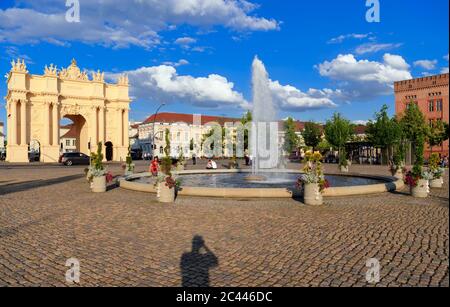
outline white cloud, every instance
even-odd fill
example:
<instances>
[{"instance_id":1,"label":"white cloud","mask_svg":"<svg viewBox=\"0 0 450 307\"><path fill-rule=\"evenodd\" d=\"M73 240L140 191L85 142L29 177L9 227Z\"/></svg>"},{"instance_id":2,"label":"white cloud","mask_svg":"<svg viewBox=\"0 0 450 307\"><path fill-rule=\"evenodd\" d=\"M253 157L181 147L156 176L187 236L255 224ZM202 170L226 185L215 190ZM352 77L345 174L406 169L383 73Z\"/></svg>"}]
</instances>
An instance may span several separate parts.
<instances>
[{"instance_id":1,"label":"white cloud","mask_svg":"<svg viewBox=\"0 0 450 307\"><path fill-rule=\"evenodd\" d=\"M418 60L413 63L415 67L419 67L422 68L426 70L433 70L435 69L438 62L437 60Z\"/></svg>"},{"instance_id":2,"label":"white cloud","mask_svg":"<svg viewBox=\"0 0 450 307\"><path fill-rule=\"evenodd\" d=\"M177 62L166 61L162 63L163 65L177 67L186 65L190 64L189 61L185 60L186 59L181 59Z\"/></svg>"},{"instance_id":3,"label":"white cloud","mask_svg":"<svg viewBox=\"0 0 450 307\"><path fill-rule=\"evenodd\" d=\"M355 120L351 122L356 125L363 125L363 126L367 125L369 121L367 120Z\"/></svg>"},{"instance_id":4,"label":"white cloud","mask_svg":"<svg viewBox=\"0 0 450 307\"><path fill-rule=\"evenodd\" d=\"M331 61L326 61L316 66L321 76L327 77L339 83L341 89L344 96L348 99L356 98L365 100L382 95L388 95L393 93L393 82L412 78L409 68L409 64L399 55L385 54L383 57L383 62L364 60L357 60L353 54L347 54L339 56Z\"/></svg>"},{"instance_id":5,"label":"white cloud","mask_svg":"<svg viewBox=\"0 0 450 307\"><path fill-rule=\"evenodd\" d=\"M69 23L65 20L66 8L65 1L57 0L20 0L21 7L0 9L0 42L19 43L23 44L30 43L47 42L63 45L69 42L78 41L116 47L126 47L132 45L149 48L160 42L159 32L166 29L170 30L177 26L186 24L202 28L221 26L238 31L267 31L279 29L280 23L275 20L250 15L258 6L244 0L136 0L132 2L128 1L108 0L97 0L81 1L81 23Z\"/></svg>"},{"instance_id":6,"label":"white cloud","mask_svg":"<svg viewBox=\"0 0 450 307\"><path fill-rule=\"evenodd\" d=\"M20 52L20 51L17 47L13 46L6 46L4 50L6 57L2 57L5 59L9 61L10 60L15 60L19 58L25 60L25 62L29 65L34 64L33 60L27 55Z\"/></svg>"},{"instance_id":7,"label":"white cloud","mask_svg":"<svg viewBox=\"0 0 450 307\"><path fill-rule=\"evenodd\" d=\"M341 35L337 37L333 38L328 41L328 44L338 44L348 39L357 39L362 40L360 39L368 38L371 34L372 33L363 34L359 34L353 33L351 34Z\"/></svg>"},{"instance_id":8,"label":"white cloud","mask_svg":"<svg viewBox=\"0 0 450 307\"><path fill-rule=\"evenodd\" d=\"M448 54L443 57L446 61L449 61L449 54Z\"/></svg>"},{"instance_id":9,"label":"white cloud","mask_svg":"<svg viewBox=\"0 0 450 307\"><path fill-rule=\"evenodd\" d=\"M386 44L380 43L366 43L361 45L356 48L355 52L360 55L370 53L375 53L381 51L385 51L394 49L398 48L403 44L397 43L398 44L388 43L384 43Z\"/></svg>"},{"instance_id":10,"label":"white cloud","mask_svg":"<svg viewBox=\"0 0 450 307\"><path fill-rule=\"evenodd\" d=\"M310 89L305 93L290 85L282 85L277 81L270 81L270 88L273 94L274 100L282 110L299 112L309 110L328 108L332 108L338 106L332 100L340 95L340 91L335 91L328 89L320 90L314 89Z\"/></svg>"},{"instance_id":11,"label":"white cloud","mask_svg":"<svg viewBox=\"0 0 450 307\"><path fill-rule=\"evenodd\" d=\"M195 77L188 75L179 75L174 67L165 65L144 67L131 71L124 72L129 75L131 95L137 100L141 100L146 101L151 100L155 100L163 102L177 102L188 103L196 106L208 108L225 107L247 107L248 103L244 98L242 94L234 90L234 84L222 76L216 74L212 74L206 77ZM108 74L108 78L115 78L118 74Z\"/></svg>"},{"instance_id":12,"label":"white cloud","mask_svg":"<svg viewBox=\"0 0 450 307\"><path fill-rule=\"evenodd\" d=\"M449 73L449 67L443 67L440 72L442 74Z\"/></svg>"},{"instance_id":13,"label":"white cloud","mask_svg":"<svg viewBox=\"0 0 450 307\"><path fill-rule=\"evenodd\" d=\"M189 37L181 37L175 40L175 44L182 45L189 45L197 42L197 40L193 38Z\"/></svg>"}]
</instances>

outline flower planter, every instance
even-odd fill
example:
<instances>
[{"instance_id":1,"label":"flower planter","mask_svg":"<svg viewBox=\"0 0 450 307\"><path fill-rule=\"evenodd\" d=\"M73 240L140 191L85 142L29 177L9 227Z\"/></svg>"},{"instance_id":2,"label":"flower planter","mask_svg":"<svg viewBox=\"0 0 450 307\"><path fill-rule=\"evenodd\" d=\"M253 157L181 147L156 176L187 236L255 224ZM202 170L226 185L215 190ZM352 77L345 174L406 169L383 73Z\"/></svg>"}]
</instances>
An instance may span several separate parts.
<instances>
[{"instance_id":1,"label":"flower planter","mask_svg":"<svg viewBox=\"0 0 450 307\"><path fill-rule=\"evenodd\" d=\"M304 185L304 202L306 205L317 206L323 205L323 196L321 192L320 191L319 184L315 183L307 183L305 184Z\"/></svg>"},{"instance_id":2,"label":"flower planter","mask_svg":"<svg viewBox=\"0 0 450 307\"><path fill-rule=\"evenodd\" d=\"M174 203L175 201L175 188L170 189L170 188L166 186L166 182L163 182L158 184L159 196L158 200L162 203Z\"/></svg>"},{"instance_id":3,"label":"flower planter","mask_svg":"<svg viewBox=\"0 0 450 307\"><path fill-rule=\"evenodd\" d=\"M424 179L420 179L417 183L417 186L413 187L411 187L411 195L416 198L427 198L429 194L429 181Z\"/></svg>"},{"instance_id":4,"label":"flower planter","mask_svg":"<svg viewBox=\"0 0 450 307\"><path fill-rule=\"evenodd\" d=\"M343 173L348 173L349 171L349 166L342 166L344 165L340 166L340 171Z\"/></svg>"},{"instance_id":5,"label":"flower planter","mask_svg":"<svg viewBox=\"0 0 450 307\"><path fill-rule=\"evenodd\" d=\"M395 174L393 174L394 177L400 180L403 180L404 176L403 177L403 172L400 168L399 170L397 170Z\"/></svg>"},{"instance_id":6,"label":"flower planter","mask_svg":"<svg viewBox=\"0 0 450 307\"><path fill-rule=\"evenodd\" d=\"M430 180L430 186L431 188L435 188L439 189L442 188L444 183L443 178L436 178L438 179L434 179Z\"/></svg>"},{"instance_id":7,"label":"flower planter","mask_svg":"<svg viewBox=\"0 0 450 307\"><path fill-rule=\"evenodd\" d=\"M92 192L97 193L102 193L106 192L106 176L103 176L99 177L93 177L91 185Z\"/></svg>"}]
</instances>

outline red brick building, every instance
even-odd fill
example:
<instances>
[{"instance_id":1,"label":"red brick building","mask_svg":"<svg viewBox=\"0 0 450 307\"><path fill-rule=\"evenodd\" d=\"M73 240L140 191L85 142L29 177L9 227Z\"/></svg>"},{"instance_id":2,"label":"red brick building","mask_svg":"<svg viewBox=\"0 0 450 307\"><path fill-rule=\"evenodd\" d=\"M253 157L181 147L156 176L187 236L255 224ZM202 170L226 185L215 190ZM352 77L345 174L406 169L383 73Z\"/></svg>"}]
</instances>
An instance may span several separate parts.
<instances>
[{"instance_id":1,"label":"red brick building","mask_svg":"<svg viewBox=\"0 0 450 307\"><path fill-rule=\"evenodd\" d=\"M449 124L449 73L403 81L396 82L394 83L395 92L396 114L400 116L404 113L408 104L412 102L416 103L426 118L426 121L431 125L433 121L443 121ZM433 147L433 152L437 152L444 156L449 154L449 142L445 141L442 145ZM425 157L428 158L431 152L431 148L427 145L425 151Z\"/></svg>"}]
</instances>

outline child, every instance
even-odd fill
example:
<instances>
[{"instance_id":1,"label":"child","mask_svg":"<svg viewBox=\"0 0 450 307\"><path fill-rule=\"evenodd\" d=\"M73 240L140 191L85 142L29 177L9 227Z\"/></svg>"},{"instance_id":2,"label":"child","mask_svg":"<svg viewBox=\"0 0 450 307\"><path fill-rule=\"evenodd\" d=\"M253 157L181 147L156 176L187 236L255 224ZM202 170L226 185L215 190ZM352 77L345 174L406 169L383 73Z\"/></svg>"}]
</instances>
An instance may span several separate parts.
<instances>
[{"instance_id":1,"label":"child","mask_svg":"<svg viewBox=\"0 0 450 307\"><path fill-rule=\"evenodd\" d=\"M153 177L154 176L158 176L159 166L158 157L155 157L152 161L150 167L150 171Z\"/></svg>"}]
</instances>

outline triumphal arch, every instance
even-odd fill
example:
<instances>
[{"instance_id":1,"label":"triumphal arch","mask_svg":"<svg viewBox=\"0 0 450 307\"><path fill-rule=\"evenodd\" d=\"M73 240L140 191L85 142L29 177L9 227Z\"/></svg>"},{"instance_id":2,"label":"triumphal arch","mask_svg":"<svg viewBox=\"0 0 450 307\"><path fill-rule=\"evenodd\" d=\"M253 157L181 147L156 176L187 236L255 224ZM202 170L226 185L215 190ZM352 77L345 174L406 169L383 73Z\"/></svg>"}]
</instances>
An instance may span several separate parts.
<instances>
[{"instance_id":1,"label":"triumphal arch","mask_svg":"<svg viewBox=\"0 0 450 307\"><path fill-rule=\"evenodd\" d=\"M12 62L12 68L8 75L6 100L7 118L7 162L29 162L30 144L38 144L41 162L57 162L61 153L60 136L61 118L69 118L72 122L73 135L76 135L76 146L78 151L87 154L96 150L99 142L105 145L103 153L108 160L119 161L124 161L128 151L129 141L128 134L129 108L130 104L128 78L125 74L119 77L116 84L109 84L104 81L104 74L99 71L91 73L93 77L89 78L88 73L79 69L74 59L68 68L58 70L53 64L45 68L43 75L33 75L28 73L25 61L18 60Z\"/></svg>"}]
</instances>

